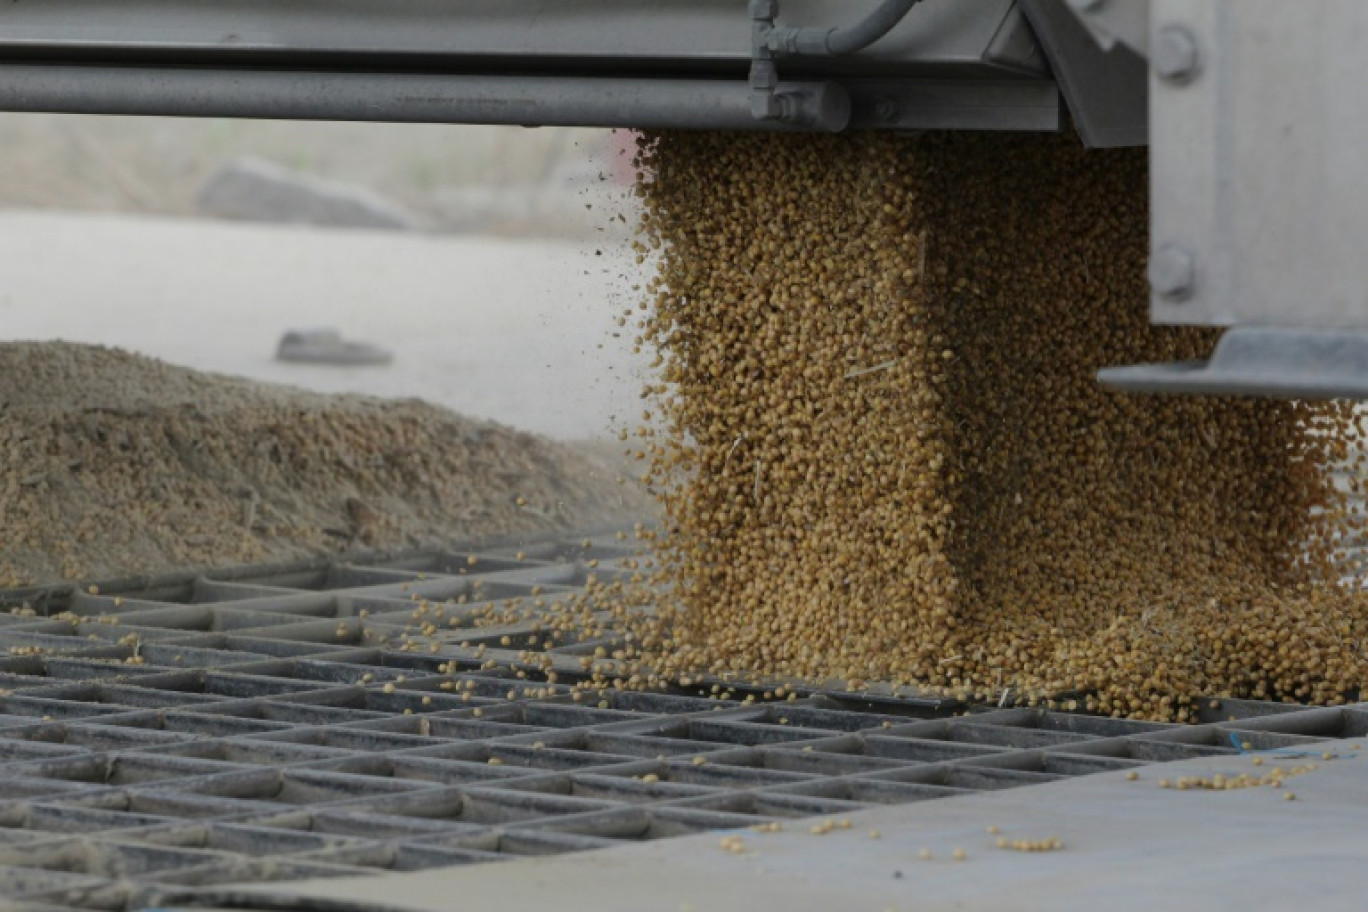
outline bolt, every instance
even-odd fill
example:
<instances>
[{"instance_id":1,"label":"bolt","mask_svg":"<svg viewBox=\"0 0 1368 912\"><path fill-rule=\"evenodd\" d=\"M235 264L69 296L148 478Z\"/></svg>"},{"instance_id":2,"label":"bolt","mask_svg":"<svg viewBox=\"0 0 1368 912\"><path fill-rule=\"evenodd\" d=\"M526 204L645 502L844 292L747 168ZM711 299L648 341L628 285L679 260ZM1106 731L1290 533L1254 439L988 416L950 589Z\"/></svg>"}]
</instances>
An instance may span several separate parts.
<instances>
[{"instance_id":1,"label":"bolt","mask_svg":"<svg viewBox=\"0 0 1368 912\"><path fill-rule=\"evenodd\" d=\"M1147 276L1149 283L1156 294L1174 301L1186 300L1192 293L1195 277L1195 262L1191 254L1182 247L1172 244L1164 244L1156 249L1152 254L1148 265Z\"/></svg>"},{"instance_id":2,"label":"bolt","mask_svg":"<svg viewBox=\"0 0 1368 912\"><path fill-rule=\"evenodd\" d=\"M759 61L750 69L749 82L751 88L756 89L773 90L779 85L779 79L777 69L771 61Z\"/></svg>"},{"instance_id":3,"label":"bolt","mask_svg":"<svg viewBox=\"0 0 1368 912\"><path fill-rule=\"evenodd\" d=\"M785 114L785 107L779 97L771 91L752 93L750 101L752 116L758 120L771 120L782 119Z\"/></svg>"},{"instance_id":4,"label":"bolt","mask_svg":"<svg viewBox=\"0 0 1368 912\"><path fill-rule=\"evenodd\" d=\"M1187 81L1197 74L1199 62L1199 53L1196 39L1189 30L1181 26L1171 25L1160 28L1150 54L1152 67L1158 76L1173 83Z\"/></svg>"}]
</instances>

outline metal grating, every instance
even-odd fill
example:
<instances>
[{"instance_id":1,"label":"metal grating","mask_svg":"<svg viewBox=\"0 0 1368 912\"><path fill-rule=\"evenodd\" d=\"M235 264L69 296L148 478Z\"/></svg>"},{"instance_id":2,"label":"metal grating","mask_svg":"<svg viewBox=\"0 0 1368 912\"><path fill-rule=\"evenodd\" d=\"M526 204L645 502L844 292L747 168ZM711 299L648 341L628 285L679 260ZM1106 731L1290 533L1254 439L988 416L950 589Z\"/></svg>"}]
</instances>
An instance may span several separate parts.
<instances>
[{"instance_id":1,"label":"metal grating","mask_svg":"<svg viewBox=\"0 0 1368 912\"><path fill-rule=\"evenodd\" d=\"M9 593L5 605L26 605L0 617L0 891L7 909L139 909L224 884L413 870L591 849L619 844L1012 787L1169 760L1287 747L1368 734L1368 705L1329 709L1231 701L1205 703L1203 724L1179 726L1022 709L974 708L934 699L826 693L777 702L705 700L708 686L669 693L605 692L577 702L569 689L596 641L547 644L532 619L500 627L475 626L483 608L510 598L573 593L593 574L634 573L632 548L567 541L528 547L522 560L515 547L258 568L101 584L97 594L69 587ZM444 605L437 653L404 645L404 636L421 601ZM518 657L535 636L561 678L550 685Z\"/></svg>"}]
</instances>

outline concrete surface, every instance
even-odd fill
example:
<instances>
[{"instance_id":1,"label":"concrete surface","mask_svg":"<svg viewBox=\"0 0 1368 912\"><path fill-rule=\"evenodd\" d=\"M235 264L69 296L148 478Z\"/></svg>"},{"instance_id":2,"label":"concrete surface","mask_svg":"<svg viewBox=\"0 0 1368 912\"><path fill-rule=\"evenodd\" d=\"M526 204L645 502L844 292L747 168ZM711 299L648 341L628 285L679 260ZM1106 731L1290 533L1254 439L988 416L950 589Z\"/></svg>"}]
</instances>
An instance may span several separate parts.
<instances>
[{"instance_id":1,"label":"concrete surface","mask_svg":"<svg viewBox=\"0 0 1368 912\"><path fill-rule=\"evenodd\" d=\"M270 890L427 910L462 908L555 909L561 912L697 912L944 910L1104 910L1108 912L1171 910L1360 910L1368 907L1368 840L1363 839L1368 800L1368 758L1350 742L1324 742L1312 751L1266 751L1264 766L1255 768L1252 754L1141 767L1138 781L1127 781L1124 773L1093 775L1036 786L873 810L850 816L851 828L820 836L795 821L777 835L738 831L748 851L738 856L720 847L724 833L673 839L596 852L404 875L273 886ZM1319 768L1287 780L1287 785L1217 792L1159 789L1160 777L1254 774L1311 762ZM990 825L1008 839L1061 838L1063 850L1034 853L997 849ZM968 852L963 862L951 858L956 847ZM932 860L918 858L922 849L932 850ZM1332 751L1337 759L1322 760L1321 751Z\"/></svg>"},{"instance_id":2,"label":"concrete surface","mask_svg":"<svg viewBox=\"0 0 1368 912\"><path fill-rule=\"evenodd\" d=\"M630 286L645 281L618 234L587 242L419 236L112 215L77 215L0 211L0 339L59 339L117 346L205 370L236 374L324 391L424 398L463 413L562 438L604 436L616 420L638 416L645 358L630 353L632 332L615 326L619 312L636 301ZM272 359L279 337L290 328L335 327L347 337L374 342L396 353L390 367L344 368L282 364Z\"/></svg>"}]
</instances>

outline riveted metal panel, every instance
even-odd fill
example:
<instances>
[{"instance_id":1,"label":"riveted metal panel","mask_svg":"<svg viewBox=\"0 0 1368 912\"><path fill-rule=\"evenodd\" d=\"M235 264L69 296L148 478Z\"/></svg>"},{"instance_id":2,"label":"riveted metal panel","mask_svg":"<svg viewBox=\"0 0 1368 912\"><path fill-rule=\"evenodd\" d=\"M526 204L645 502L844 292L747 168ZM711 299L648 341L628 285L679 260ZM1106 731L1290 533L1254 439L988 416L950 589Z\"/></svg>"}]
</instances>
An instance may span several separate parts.
<instances>
[{"instance_id":1,"label":"riveted metal panel","mask_svg":"<svg viewBox=\"0 0 1368 912\"><path fill-rule=\"evenodd\" d=\"M1368 45L1368 5L1352 0L1308 0L1294 4L1268 0L1155 0L1150 40L1152 119L1152 315L1155 322L1224 325L1251 324L1331 328L1368 327L1368 276L1363 253L1368 236L1368 98L1362 87L1363 48Z\"/></svg>"}]
</instances>

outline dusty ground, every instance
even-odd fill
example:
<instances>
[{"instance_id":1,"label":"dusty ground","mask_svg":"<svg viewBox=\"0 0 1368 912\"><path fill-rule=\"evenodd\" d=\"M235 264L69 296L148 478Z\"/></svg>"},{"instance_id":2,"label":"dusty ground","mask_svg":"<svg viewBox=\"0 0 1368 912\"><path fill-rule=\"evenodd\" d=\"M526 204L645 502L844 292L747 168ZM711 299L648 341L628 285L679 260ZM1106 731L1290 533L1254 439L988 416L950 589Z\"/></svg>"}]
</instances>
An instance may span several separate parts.
<instances>
[{"instance_id":1,"label":"dusty ground","mask_svg":"<svg viewBox=\"0 0 1368 912\"><path fill-rule=\"evenodd\" d=\"M646 508L641 496L617 480L620 467L601 450L557 443L487 421L471 420L423 402L325 395L192 371L113 349L58 343L7 343L0 350L0 586L286 559L354 548L411 549L475 535L541 534L574 528L599 527L640 517Z\"/></svg>"}]
</instances>

